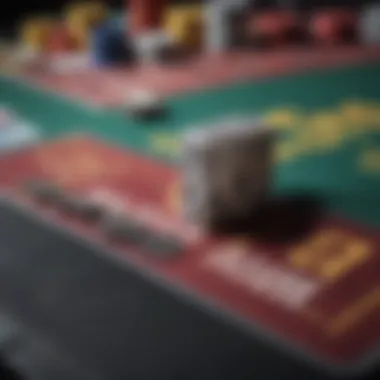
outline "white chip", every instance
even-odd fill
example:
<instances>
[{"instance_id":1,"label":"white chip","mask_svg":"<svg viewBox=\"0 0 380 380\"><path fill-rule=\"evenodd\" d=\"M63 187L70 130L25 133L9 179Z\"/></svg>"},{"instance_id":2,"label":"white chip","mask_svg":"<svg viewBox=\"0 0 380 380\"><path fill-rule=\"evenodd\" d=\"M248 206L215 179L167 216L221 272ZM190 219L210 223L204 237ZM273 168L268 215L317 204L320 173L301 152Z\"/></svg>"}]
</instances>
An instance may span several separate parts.
<instances>
[{"instance_id":1,"label":"white chip","mask_svg":"<svg viewBox=\"0 0 380 380\"><path fill-rule=\"evenodd\" d=\"M211 144L231 139L235 140L243 138L243 139L250 138L261 135L271 135L274 131L265 124L256 116L248 116L234 115L223 118L225 119L213 121L213 123L209 125L204 125L196 126L186 131L183 140L185 147L189 145L193 148L198 147L199 149L206 148Z\"/></svg>"},{"instance_id":2,"label":"white chip","mask_svg":"<svg viewBox=\"0 0 380 380\"><path fill-rule=\"evenodd\" d=\"M132 113L141 113L153 111L158 110L161 106L161 101L159 97L155 93L151 91L141 90L136 90L130 94L128 94L125 101L127 110Z\"/></svg>"},{"instance_id":3,"label":"white chip","mask_svg":"<svg viewBox=\"0 0 380 380\"><path fill-rule=\"evenodd\" d=\"M141 90L140 90L133 93L130 99L131 102L138 105L147 105L156 104L158 100L158 97L152 92Z\"/></svg>"}]
</instances>

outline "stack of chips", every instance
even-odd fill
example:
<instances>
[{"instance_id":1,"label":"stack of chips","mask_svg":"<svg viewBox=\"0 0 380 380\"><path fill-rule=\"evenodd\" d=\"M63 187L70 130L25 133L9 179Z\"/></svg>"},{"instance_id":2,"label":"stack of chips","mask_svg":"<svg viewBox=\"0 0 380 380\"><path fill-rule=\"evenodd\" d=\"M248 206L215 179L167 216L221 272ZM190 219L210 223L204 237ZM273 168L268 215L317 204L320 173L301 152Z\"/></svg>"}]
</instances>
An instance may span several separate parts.
<instances>
[{"instance_id":1,"label":"stack of chips","mask_svg":"<svg viewBox=\"0 0 380 380\"><path fill-rule=\"evenodd\" d=\"M134 35L139 35L156 30L161 28L163 20L164 12L165 7L167 0L135 0L129 2L129 21L131 33Z\"/></svg>"},{"instance_id":2,"label":"stack of chips","mask_svg":"<svg viewBox=\"0 0 380 380\"><path fill-rule=\"evenodd\" d=\"M208 52L215 53L222 52L231 47L235 43L237 31L237 26L241 27L239 24L239 20L244 12L246 3L246 0L236 0L232 1L226 0L210 0L205 6L203 17L205 26L205 42Z\"/></svg>"},{"instance_id":3,"label":"stack of chips","mask_svg":"<svg viewBox=\"0 0 380 380\"><path fill-rule=\"evenodd\" d=\"M91 46L92 60L95 65L99 67L103 67L122 63L132 58L132 49L129 45L125 33L124 27L120 24L112 20L103 23L92 31Z\"/></svg>"},{"instance_id":4,"label":"stack of chips","mask_svg":"<svg viewBox=\"0 0 380 380\"><path fill-rule=\"evenodd\" d=\"M231 31L229 27L229 20L231 13L231 9L223 4L219 2L215 1L210 1L205 7L205 12L204 17L206 24L206 33L205 37L207 50L211 53L216 53L225 51L230 45L231 39Z\"/></svg>"},{"instance_id":5,"label":"stack of chips","mask_svg":"<svg viewBox=\"0 0 380 380\"><path fill-rule=\"evenodd\" d=\"M53 28L47 39L46 46L47 51L51 53L58 53L73 50L76 48L75 40L73 39L65 25L57 24Z\"/></svg>"},{"instance_id":6,"label":"stack of chips","mask_svg":"<svg viewBox=\"0 0 380 380\"><path fill-rule=\"evenodd\" d=\"M92 29L104 21L108 15L108 11L106 7L103 3L95 2L87 2L83 3L76 3L68 8L65 13L65 20L67 28L70 34L75 40L76 44L80 47L85 48L89 46L90 33Z\"/></svg>"},{"instance_id":7,"label":"stack of chips","mask_svg":"<svg viewBox=\"0 0 380 380\"><path fill-rule=\"evenodd\" d=\"M195 5L190 6L175 6L168 9L165 15L164 27L167 34L171 36L176 44L187 49L196 49L200 47L202 43L203 31L203 6Z\"/></svg>"},{"instance_id":8,"label":"stack of chips","mask_svg":"<svg viewBox=\"0 0 380 380\"><path fill-rule=\"evenodd\" d=\"M337 45L346 42L350 42L355 38L357 25L357 16L356 12L349 9L341 8L334 8L336 9L323 10L316 12L311 19L309 29L310 29L310 33L313 37L316 43L323 45Z\"/></svg>"},{"instance_id":9,"label":"stack of chips","mask_svg":"<svg viewBox=\"0 0 380 380\"><path fill-rule=\"evenodd\" d=\"M250 41L268 46L281 46L294 42L296 36L300 35L302 32L302 22L297 13L290 11L277 10L275 11L266 11L259 13L250 15L247 19L247 22L245 27L245 31L248 41Z\"/></svg>"},{"instance_id":10,"label":"stack of chips","mask_svg":"<svg viewBox=\"0 0 380 380\"><path fill-rule=\"evenodd\" d=\"M36 18L32 18L25 21L22 25L19 31L21 43L26 47L34 51L42 51L45 49L46 43L50 34L53 29L55 24L54 20L48 17L40 17Z\"/></svg>"}]
</instances>

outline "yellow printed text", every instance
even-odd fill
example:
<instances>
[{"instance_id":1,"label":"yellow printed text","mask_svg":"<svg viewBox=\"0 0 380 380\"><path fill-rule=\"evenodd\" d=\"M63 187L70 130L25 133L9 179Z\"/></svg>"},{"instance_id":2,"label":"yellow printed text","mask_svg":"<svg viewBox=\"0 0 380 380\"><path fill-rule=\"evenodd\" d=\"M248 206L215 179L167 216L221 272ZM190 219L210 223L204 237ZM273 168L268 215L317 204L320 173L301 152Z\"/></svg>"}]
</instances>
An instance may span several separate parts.
<instances>
[{"instance_id":1,"label":"yellow printed text","mask_svg":"<svg viewBox=\"0 0 380 380\"><path fill-rule=\"evenodd\" d=\"M359 168L366 173L371 174L380 174L380 147L378 148L372 148L365 151L364 152L359 158Z\"/></svg>"},{"instance_id":2,"label":"yellow printed text","mask_svg":"<svg viewBox=\"0 0 380 380\"><path fill-rule=\"evenodd\" d=\"M355 236L340 230L331 229L333 230L322 230L297 246L290 250L288 257L290 264L295 268L327 281L337 281L345 275L350 272L370 258L373 251L371 243L365 238Z\"/></svg>"},{"instance_id":3,"label":"yellow printed text","mask_svg":"<svg viewBox=\"0 0 380 380\"><path fill-rule=\"evenodd\" d=\"M305 312L306 317L318 325L328 334L332 336L341 336L357 326L358 324L363 322L368 316L379 308L380 304L380 287L375 287L370 291L365 293L357 299L349 304L340 312L332 316L328 316L320 311L308 309Z\"/></svg>"}]
</instances>

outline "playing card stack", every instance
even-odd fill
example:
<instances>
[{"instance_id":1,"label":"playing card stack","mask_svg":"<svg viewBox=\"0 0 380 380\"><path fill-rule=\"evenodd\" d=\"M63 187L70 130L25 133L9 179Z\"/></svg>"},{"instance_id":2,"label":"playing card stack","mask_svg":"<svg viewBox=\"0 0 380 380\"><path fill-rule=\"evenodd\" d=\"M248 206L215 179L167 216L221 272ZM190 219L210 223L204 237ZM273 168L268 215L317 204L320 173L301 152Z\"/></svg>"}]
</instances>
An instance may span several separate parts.
<instances>
[{"instance_id":1,"label":"playing card stack","mask_svg":"<svg viewBox=\"0 0 380 380\"><path fill-rule=\"evenodd\" d=\"M272 156L275 138L274 131L257 120L248 118L232 118L228 121L224 121L213 127L207 127L190 130L184 137L183 144L182 170L183 202L185 217L207 229L213 229L222 224L231 223L238 223L248 218L257 207L264 202L269 192L270 180L270 172L272 165Z\"/></svg>"}]
</instances>

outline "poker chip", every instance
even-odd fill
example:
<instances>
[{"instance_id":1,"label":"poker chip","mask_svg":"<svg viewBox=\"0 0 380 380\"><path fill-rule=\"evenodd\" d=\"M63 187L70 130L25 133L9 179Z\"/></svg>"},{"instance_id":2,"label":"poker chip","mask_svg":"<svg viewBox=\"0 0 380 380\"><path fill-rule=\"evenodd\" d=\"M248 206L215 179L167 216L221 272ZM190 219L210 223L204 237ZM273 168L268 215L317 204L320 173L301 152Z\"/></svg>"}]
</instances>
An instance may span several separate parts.
<instances>
[{"instance_id":1,"label":"poker chip","mask_svg":"<svg viewBox=\"0 0 380 380\"><path fill-rule=\"evenodd\" d=\"M272 46L282 46L290 43L294 41L295 37L299 35L302 29L302 23L297 14L297 13L290 11L278 10L274 11L270 10L261 12L248 16L245 27L243 27L249 40L252 40L257 43Z\"/></svg>"},{"instance_id":2,"label":"poker chip","mask_svg":"<svg viewBox=\"0 0 380 380\"><path fill-rule=\"evenodd\" d=\"M352 42L356 34L356 30L357 16L356 12L348 9L336 7L338 8L317 11L311 18L309 28L310 32L316 43L324 45L333 45L348 42Z\"/></svg>"},{"instance_id":3,"label":"poker chip","mask_svg":"<svg viewBox=\"0 0 380 380\"><path fill-rule=\"evenodd\" d=\"M162 116L163 112L163 105L159 97L153 92L149 91L140 90L132 93L127 96L125 101L127 113L134 117L141 118L149 118Z\"/></svg>"}]
</instances>

